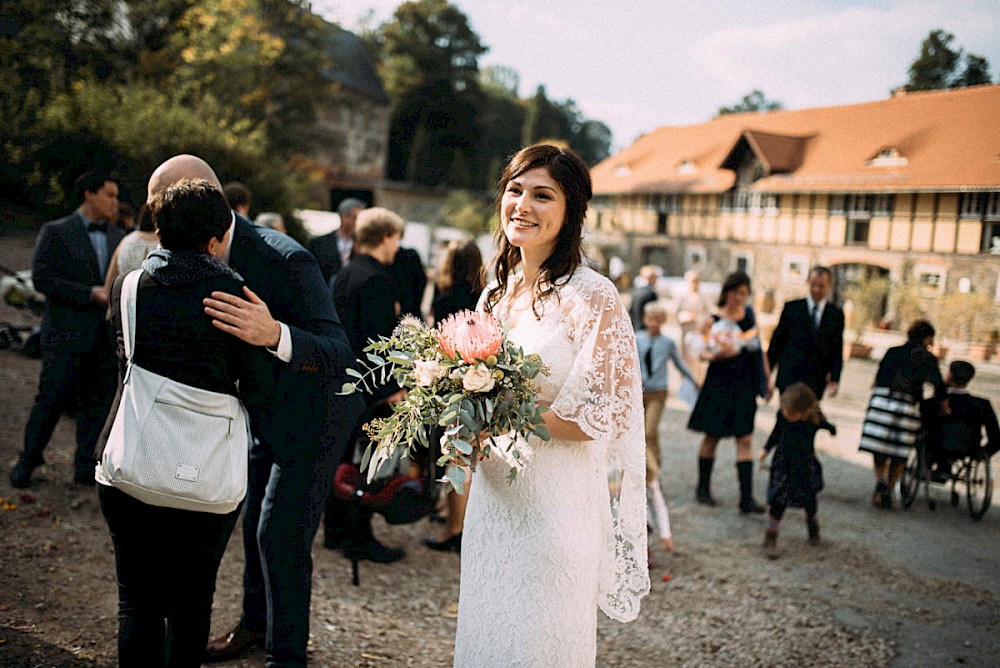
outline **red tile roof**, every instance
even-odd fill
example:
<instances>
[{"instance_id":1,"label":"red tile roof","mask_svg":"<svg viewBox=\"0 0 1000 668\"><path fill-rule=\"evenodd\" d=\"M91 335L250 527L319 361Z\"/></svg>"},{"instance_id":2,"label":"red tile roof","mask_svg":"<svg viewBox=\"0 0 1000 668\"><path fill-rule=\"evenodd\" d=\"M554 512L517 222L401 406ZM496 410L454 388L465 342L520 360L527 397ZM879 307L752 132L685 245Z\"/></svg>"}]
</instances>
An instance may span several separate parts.
<instances>
[{"instance_id":1,"label":"red tile roof","mask_svg":"<svg viewBox=\"0 0 1000 668\"><path fill-rule=\"evenodd\" d=\"M799 110L725 115L699 125L660 128L639 138L634 144L592 168L595 195L671 192L713 193L726 191L734 185L735 172L722 166L732 164L741 145L751 148L770 169L770 174L754 183L754 190L774 192L876 192L1000 190L1000 85L985 85L959 89L902 94L885 100L852 105ZM888 159L872 162L883 150L894 151Z\"/></svg>"}]
</instances>

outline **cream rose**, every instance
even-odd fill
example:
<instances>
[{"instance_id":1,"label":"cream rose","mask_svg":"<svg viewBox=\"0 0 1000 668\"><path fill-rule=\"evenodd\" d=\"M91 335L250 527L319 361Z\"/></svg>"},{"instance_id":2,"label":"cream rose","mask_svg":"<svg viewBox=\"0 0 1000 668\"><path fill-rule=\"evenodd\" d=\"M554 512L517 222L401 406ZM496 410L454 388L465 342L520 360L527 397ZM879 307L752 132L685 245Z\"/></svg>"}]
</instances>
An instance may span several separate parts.
<instances>
[{"instance_id":1,"label":"cream rose","mask_svg":"<svg viewBox=\"0 0 1000 668\"><path fill-rule=\"evenodd\" d=\"M493 389L495 383L491 371L486 367L478 364L469 368L465 373L463 380L463 388L468 391L473 392L487 392Z\"/></svg>"},{"instance_id":2,"label":"cream rose","mask_svg":"<svg viewBox=\"0 0 1000 668\"><path fill-rule=\"evenodd\" d=\"M444 374L445 369L440 363L435 360L427 361L415 361L414 366L413 373L416 384L423 387L430 387L440 377Z\"/></svg>"}]
</instances>

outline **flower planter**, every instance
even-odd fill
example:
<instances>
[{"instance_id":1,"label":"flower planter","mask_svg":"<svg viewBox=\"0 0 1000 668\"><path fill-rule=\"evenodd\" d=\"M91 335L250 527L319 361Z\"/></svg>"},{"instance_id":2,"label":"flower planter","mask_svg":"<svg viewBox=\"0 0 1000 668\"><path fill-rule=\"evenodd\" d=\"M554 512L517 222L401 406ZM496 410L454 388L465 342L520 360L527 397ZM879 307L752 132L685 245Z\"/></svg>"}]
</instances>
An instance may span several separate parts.
<instances>
[{"instance_id":1,"label":"flower planter","mask_svg":"<svg viewBox=\"0 0 1000 668\"><path fill-rule=\"evenodd\" d=\"M850 358L869 359L872 353L873 349L871 345L859 342L853 342L846 345L846 355Z\"/></svg>"}]
</instances>

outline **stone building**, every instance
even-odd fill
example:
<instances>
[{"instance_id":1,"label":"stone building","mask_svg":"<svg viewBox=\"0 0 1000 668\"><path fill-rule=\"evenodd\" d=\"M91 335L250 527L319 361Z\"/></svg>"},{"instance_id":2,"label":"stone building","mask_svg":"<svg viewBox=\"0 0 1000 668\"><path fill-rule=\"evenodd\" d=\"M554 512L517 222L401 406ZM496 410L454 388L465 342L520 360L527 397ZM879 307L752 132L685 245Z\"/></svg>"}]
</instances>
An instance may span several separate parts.
<instances>
[{"instance_id":1,"label":"stone building","mask_svg":"<svg viewBox=\"0 0 1000 668\"><path fill-rule=\"evenodd\" d=\"M699 125L659 128L593 168L594 199L588 219L594 241L604 253L625 256L632 269L648 262L662 267L667 275L678 275L698 266L707 280L719 280L732 269L744 269L753 276L756 294L776 303L803 294L805 276L814 264L833 268L839 296L871 277L884 276L894 285L885 309L889 318L902 294L917 295L925 312L934 310L935 301L953 292L985 295L994 311L1000 303L1000 84L943 91L895 94L889 99L847 106L725 115Z\"/></svg>"}]
</instances>

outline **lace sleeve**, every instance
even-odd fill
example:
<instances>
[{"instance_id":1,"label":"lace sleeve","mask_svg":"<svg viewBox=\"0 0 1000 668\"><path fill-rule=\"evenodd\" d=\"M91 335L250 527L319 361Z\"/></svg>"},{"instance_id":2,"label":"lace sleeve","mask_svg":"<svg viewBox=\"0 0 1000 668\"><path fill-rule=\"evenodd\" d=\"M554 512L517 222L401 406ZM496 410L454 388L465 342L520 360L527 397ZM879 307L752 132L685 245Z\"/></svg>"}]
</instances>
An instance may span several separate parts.
<instances>
[{"instance_id":1,"label":"lace sleeve","mask_svg":"<svg viewBox=\"0 0 1000 668\"><path fill-rule=\"evenodd\" d=\"M608 455L602 464L607 477L610 495L607 538L601 561L599 605L610 618L625 622L637 618L641 599L649 590L646 542L645 450L640 367L631 321L614 287L608 280L589 270L579 270L560 295L568 333L579 343L578 354L570 374L550 407L559 417L576 423Z\"/></svg>"}]
</instances>

